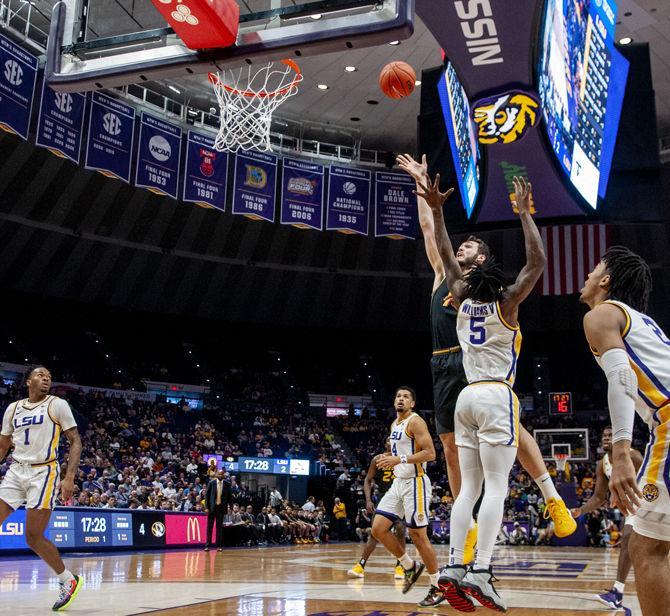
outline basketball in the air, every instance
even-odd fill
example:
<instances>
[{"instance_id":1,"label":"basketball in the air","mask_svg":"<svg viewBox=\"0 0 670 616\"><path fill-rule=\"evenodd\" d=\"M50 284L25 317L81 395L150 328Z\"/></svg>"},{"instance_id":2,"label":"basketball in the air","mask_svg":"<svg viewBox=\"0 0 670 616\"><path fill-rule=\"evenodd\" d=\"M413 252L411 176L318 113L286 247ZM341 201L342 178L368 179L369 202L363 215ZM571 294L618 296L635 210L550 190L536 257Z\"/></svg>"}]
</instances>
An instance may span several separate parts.
<instances>
[{"instance_id":1,"label":"basketball in the air","mask_svg":"<svg viewBox=\"0 0 670 616\"><path fill-rule=\"evenodd\" d=\"M398 61L391 62L384 66L379 77L379 84L381 89L386 96L395 99L399 99L410 95L413 91L415 86L416 76L414 69L405 62Z\"/></svg>"}]
</instances>

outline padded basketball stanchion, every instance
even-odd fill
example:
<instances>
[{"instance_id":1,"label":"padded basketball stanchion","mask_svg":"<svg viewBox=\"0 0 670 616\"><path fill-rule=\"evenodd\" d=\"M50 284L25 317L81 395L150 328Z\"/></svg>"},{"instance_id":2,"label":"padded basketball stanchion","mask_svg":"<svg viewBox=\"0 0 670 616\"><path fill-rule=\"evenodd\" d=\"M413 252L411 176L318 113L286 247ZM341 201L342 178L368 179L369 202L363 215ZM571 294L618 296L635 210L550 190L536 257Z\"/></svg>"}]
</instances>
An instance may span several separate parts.
<instances>
[{"instance_id":1,"label":"padded basketball stanchion","mask_svg":"<svg viewBox=\"0 0 670 616\"><path fill-rule=\"evenodd\" d=\"M236 0L151 0L153 4L188 48L194 49L226 48L236 43L239 23L239 6Z\"/></svg>"}]
</instances>

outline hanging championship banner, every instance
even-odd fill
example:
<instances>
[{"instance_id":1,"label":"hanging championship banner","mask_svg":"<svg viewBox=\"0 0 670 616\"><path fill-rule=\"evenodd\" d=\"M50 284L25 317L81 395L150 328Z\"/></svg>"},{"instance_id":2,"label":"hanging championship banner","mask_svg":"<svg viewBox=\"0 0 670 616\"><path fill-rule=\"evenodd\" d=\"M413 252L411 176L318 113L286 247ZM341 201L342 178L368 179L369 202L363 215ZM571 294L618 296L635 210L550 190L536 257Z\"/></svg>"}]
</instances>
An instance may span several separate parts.
<instances>
[{"instance_id":1,"label":"hanging championship banner","mask_svg":"<svg viewBox=\"0 0 670 616\"><path fill-rule=\"evenodd\" d=\"M99 171L106 176L121 179L126 182L130 182L131 154L134 142L135 122L135 111L133 107L99 92L93 92L90 105L88 139L87 143L85 168Z\"/></svg>"},{"instance_id":2,"label":"hanging championship banner","mask_svg":"<svg viewBox=\"0 0 670 616\"><path fill-rule=\"evenodd\" d=\"M136 187L144 187L157 194L170 196L176 199L179 175L182 129L176 126L146 113L142 113L135 183Z\"/></svg>"},{"instance_id":3,"label":"hanging championship banner","mask_svg":"<svg viewBox=\"0 0 670 616\"><path fill-rule=\"evenodd\" d=\"M291 225L301 228L323 229L323 192L324 166L302 160L284 158L281 197L281 213L280 220L281 224Z\"/></svg>"},{"instance_id":4,"label":"hanging championship banner","mask_svg":"<svg viewBox=\"0 0 670 616\"><path fill-rule=\"evenodd\" d=\"M0 36L0 129L19 135L25 140L28 136L38 65L37 58L3 36Z\"/></svg>"},{"instance_id":5,"label":"hanging championship banner","mask_svg":"<svg viewBox=\"0 0 670 616\"><path fill-rule=\"evenodd\" d=\"M327 230L337 230L346 233L357 233L367 235L370 203L371 177L371 172L360 169L330 165L327 207Z\"/></svg>"},{"instance_id":6,"label":"hanging championship banner","mask_svg":"<svg viewBox=\"0 0 670 616\"><path fill-rule=\"evenodd\" d=\"M375 173L375 237L388 237L392 239L415 239L418 219L417 204L417 199L413 192L415 185L414 180L406 174L379 172Z\"/></svg>"},{"instance_id":7,"label":"hanging championship banner","mask_svg":"<svg viewBox=\"0 0 670 616\"><path fill-rule=\"evenodd\" d=\"M36 142L37 146L45 147L58 156L69 159L79 165L86 95L78 93L61 93L55 92L43 82Z\"/></svg>"},{"instance_id":8,"label":"hanging championship banner","mask_svg":"<svg viewBox=\"0 0 670 616\"><path fill-rule=\"evenodd\" d=\"M233 214L240 214L256 220L266 220L274 223L275 211L275 204L277 157L273 155L259 152L250 151L236 154L233 194Z\"/></svg>"},{"instance_id":9,"label":"hanging championship banner","mask_svg":"<svg viewBox=\"0 0 670 616\"><path fill-rule=\"evenodd\" d=\"M214 208L224 211L225 207L228 163L228 153L215 150L213 137L189 130L187 141L186 159L182 200L186 202L194 202L201 206Z\"/></svg>"}]
</instances>

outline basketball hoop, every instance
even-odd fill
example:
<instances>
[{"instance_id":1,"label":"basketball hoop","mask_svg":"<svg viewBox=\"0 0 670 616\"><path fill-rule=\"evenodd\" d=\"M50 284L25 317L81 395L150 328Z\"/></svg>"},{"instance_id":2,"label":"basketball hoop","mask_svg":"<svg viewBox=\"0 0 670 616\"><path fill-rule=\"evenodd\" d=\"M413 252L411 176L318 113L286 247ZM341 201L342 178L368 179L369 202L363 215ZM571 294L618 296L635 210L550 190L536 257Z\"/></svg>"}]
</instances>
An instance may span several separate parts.
<instances>
[{"instance_id":1,"label":"basketball hoop","mask_svg":"<svg viewBox=\"0 0 670 616\"><path fill-rule=\"evenodd\" d=\"M554 458L556 465L557 471L561 472L565 472L567 460L568 460L568 454L560 453L554 453Z\"/></svg>"},{"instance_id":2,"label":"basketball hoop","mask_svg":"<svg viewBox=\"0 0 670 616\"><path fill-rule=\"evenodd\" d=\"M299 67L293 60L281 60L282 68L270 63L260 68L249 66L245 68L227 69L221 73L209 73L209 78L218 100L220 112L220 128L214 144L215 149L233 151L254 149L264 151L271 151L270 130L272 115L276 108L288 98L298 92L298 84L304 79Z\"/></svg>"}]
</instances>

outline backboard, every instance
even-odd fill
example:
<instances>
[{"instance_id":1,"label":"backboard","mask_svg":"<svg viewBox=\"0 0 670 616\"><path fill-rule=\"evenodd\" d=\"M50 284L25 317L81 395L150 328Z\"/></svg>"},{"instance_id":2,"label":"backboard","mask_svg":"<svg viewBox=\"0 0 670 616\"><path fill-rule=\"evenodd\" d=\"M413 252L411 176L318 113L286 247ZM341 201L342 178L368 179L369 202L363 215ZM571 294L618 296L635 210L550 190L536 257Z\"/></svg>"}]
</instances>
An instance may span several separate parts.
<instances>
[{"instance_id":1,"label":"backboard","mask_svg":"<svg viewBox=\"0 0 670 616\"><path fill-rule=\"evenodd\" d=\"M538 444L544 460L553 461L556 454L568 454L570 460L583 461L589 460L590 455L589 444L589 429L573 428L575 429L538 429L533 431L534 438Z\"/></svg>"},{"instance_id":2,"label":"backboard","mask_svg":"<svg viewBox=\"0 0 670 616\"><path fill-rule=\"evenodd\" d=\"M225 48L202 51L189 50L166 24L149 0L63 0L54 4L47 53L46 80L55 91L78 92L217 71L227 67L341 51L378 45L410 37L413 31L413 0L238 0L240 8L240 25L236 44Z\"/></svg>"}]
</instances>

